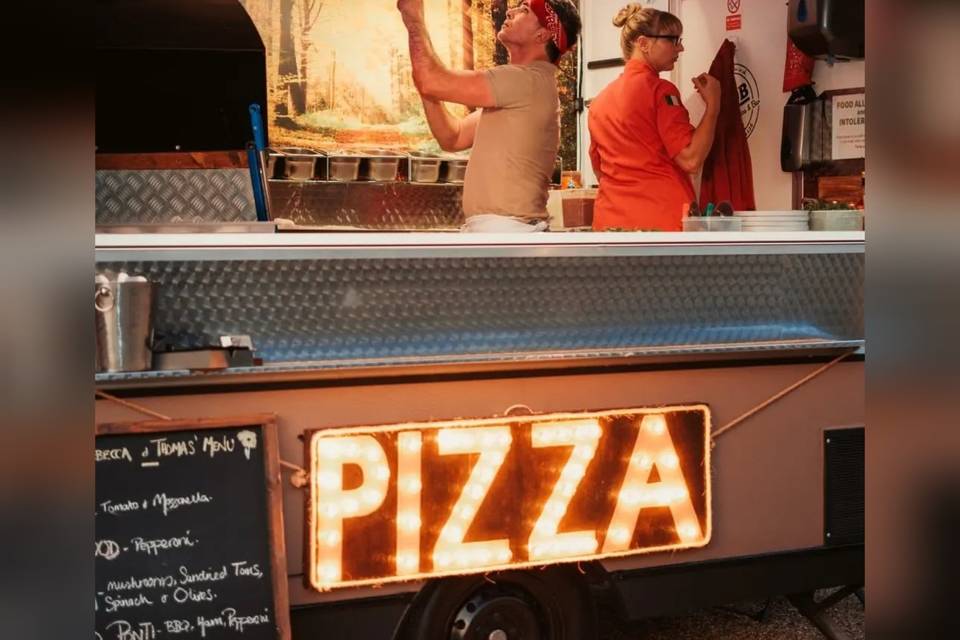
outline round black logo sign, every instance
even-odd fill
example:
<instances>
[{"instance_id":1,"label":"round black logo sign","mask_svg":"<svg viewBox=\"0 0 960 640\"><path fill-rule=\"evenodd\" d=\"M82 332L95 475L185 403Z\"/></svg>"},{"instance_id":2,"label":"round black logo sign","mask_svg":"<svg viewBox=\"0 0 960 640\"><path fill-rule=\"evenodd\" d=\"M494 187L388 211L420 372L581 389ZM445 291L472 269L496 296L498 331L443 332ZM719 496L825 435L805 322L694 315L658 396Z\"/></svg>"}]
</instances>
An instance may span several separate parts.
<instances>
[{"instance_id":1,"label":"round black logo sign","mask_svg":"<svg viewBox=\"0 0 960 640\"><path fill-rule=\"evenodd\" d=\"M734 77L736 86L738 103L745 131L747 138L751 135L758 121L760 109L760 102L757 82L751 71L744 65L736 63L734 69Z\"/></svg>"}]
</instances>

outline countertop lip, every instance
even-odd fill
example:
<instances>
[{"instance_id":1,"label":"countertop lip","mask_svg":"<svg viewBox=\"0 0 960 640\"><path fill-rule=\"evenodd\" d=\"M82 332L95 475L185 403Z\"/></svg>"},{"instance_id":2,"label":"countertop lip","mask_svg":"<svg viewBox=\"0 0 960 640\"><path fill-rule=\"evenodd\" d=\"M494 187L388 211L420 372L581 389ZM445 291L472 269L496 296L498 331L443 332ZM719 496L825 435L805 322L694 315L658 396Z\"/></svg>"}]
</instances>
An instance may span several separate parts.
<instances>
[{"instance_id":1,"label":"countertop lip","mask_svg":"<svg viewBox=\"0 0 960 640\"><path fill-rule=\"evenodd\" d=\"M167 248L242 248L253 247L276 248L371 248L398 249L469 247L535 247L646 246L695 246L793 244L861 244L865 242L865 231L744 232L559 232L520 234L498 233L416 232L352 232L334 233L312 232L277 233L205 233L95 234L96 249Z\"/></svg>"},{"instance_id":2,"label":"countertop lip","mask_svg":"<svg viewBox=\"0 0 960 640\"><path fill-rule=\"evenodd\" d=\"M832 357L844 352L854 355L865 355L865 339L790 339L778 341L672 346L640 345L614 348L557 349L538 352L494 352L482 354L450 354L442 356L419 356L372 358L361 360L327 360L272 362L257 366L209 370L153 370L133 372L96 372L95 385L101 390L136 388L249 384L307 379L312 380L338 380L433 375L445 373L475 374L497 371L551 370L582 367L608 367L618 365L670 364L680 362L697 362L706 363L716 360L765 360L786 357L807 357L828 354Z\"/></svg>"}]
</instances>

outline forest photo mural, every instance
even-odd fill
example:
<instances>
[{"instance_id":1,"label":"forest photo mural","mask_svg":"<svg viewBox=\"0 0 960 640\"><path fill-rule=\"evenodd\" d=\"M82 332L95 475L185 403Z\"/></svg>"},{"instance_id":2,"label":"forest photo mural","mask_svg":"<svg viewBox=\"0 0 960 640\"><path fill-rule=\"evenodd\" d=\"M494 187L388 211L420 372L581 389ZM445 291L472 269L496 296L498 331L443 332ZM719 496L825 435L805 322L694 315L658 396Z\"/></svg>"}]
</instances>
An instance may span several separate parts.
<instances>
[{"instance_id":1,"label":"forest photo mural","mask_svg":"<svg viewBox=\"0 0 960 640\"><path fill-rule=\"evenodd\" d=\"M406 33L394 0L240 0L261 33L266 50L269 105L265 107L271 146L302 146L321 150L373 147L429 151L438 151L424 118L421 103L412 81ZM437 55L449 68L481 70L507 61L507 53L495 37L513 0L424 0L427 24ZM566 169L576 164L576 89L578 49L563 57L559 79L563 112L561 153ZM457 105L448 105L455 115L466 115L466 109Z\"/></svg>"}]
</instances>

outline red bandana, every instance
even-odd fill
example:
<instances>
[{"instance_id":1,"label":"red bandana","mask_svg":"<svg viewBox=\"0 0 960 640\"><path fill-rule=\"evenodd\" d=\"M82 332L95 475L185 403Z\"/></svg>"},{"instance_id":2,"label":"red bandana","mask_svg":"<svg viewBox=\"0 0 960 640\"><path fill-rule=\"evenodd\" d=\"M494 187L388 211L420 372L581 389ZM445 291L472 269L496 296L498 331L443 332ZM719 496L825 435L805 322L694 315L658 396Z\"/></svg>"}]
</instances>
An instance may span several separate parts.
<instances>
[{"instance_id":1,"label":"red bandana","mask_svg":"<svg viewBox=\"0 0 960 640\"><path fill-rule=\"evenodd\" d=\"M566 33L554 9L544 0L529 0L529 6L537 17L541 25L550 31L552 40L559 50L561 55L569 50Z\"/></svg>"}]
</instances>

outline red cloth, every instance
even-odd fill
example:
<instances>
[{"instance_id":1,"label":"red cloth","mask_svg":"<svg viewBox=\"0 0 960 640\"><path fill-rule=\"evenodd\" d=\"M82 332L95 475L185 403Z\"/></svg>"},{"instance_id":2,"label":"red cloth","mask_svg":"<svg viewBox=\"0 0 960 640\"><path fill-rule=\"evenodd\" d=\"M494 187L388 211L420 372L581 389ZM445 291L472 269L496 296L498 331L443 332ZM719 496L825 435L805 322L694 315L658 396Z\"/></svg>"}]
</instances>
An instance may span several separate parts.
<instances>
[{"instance_id":1,"label":"red cloth","mask_svg":"<svg viewBox=\"0 0 960 640\"><path fill-rule=\"evenodd\" d=\"M551 32L551 38L562 56L569 49L566 32L556 12L551 5L544 0L529 0L529 6L537 17L540 24Z\"/></svg>"},{"instance_id":2,"label":"red cloth","mask_svg":"<svg viewBox=\"0 0 960 640\"><path fill-rule=\"evenodd\" d=\"M809 56L796 47L792 40L788 36L787 41L787 48L783 84L783 92L788 93L798 88L812 83L812 74L815 62L813 58Z\"/></svg>"},{"instance_id":3,"label":"red cloth","mask_svg":"<svg viewBox=\"0 0 960 640\"><path fill-rule=\"evenodd\" d=\"M627 62L623 74L611 83L592 101L588 114L588 124L591 140L589 155L599 183L599 191L594 207L593 228L597 231L612 228L647 230L681 231L682 205L694 201L695 195L690 177L677 166L672 158L689 145L693 134L688 112L681 102L679 91L675 85L663 79L643 61L632 59Z\"/></svg>"},{"instance_id":4,"label":"red cloth","mask_svg":"<svg viewBox=\"0 0 960 640\"><path fill-rule=\"evenodd\" d=\"M725 39L710 67L709 74L718 79L721 86L721 106L714 141L703 167L699 203L702 211L710 201L716 204L725 200L730 201L736 211L755 210L755 203L750 152L740 112L739 95L734 77L734 59L735 45Z\"/></svg>"}]
</instances>

